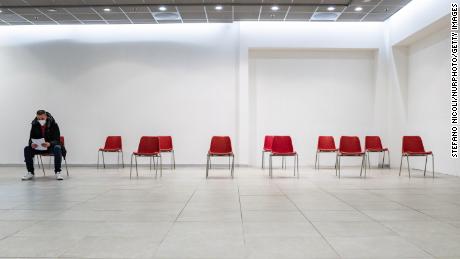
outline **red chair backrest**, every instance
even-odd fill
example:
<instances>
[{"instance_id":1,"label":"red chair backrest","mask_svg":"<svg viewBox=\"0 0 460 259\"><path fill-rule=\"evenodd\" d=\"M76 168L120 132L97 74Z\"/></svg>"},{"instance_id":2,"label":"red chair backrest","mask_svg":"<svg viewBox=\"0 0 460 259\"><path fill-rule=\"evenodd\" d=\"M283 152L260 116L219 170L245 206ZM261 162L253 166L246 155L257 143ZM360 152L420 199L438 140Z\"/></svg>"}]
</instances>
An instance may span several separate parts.
<instances>
[{"instance_id":1,"label":"red chair backrest","mask_svg":"<svg viewBox=\"0 0 460 259\"><path fill-rule=\"evenodd\" d=\"M377 150L383 149L383 146L381 140L379 136L366 136L365 139L365 149L379 149Z\"/></svg>"},{"instance_id":2,"label":"red chair backrest","mask_svg":"<svg viewBox=\"0 0 460 259\"><path fill-rule=\"evenodd\" d=\"M159 140L160 150L172 150L173 148L172 137L170 136L159 136Z\"/></svg>"},{"instance_id":3,"label":"red chair backrest","mask_svg":"<svg viewBox=\"0 0 460 259\"><path fill-rule=\"evenodd\" d=\"M267 151L271 151L273 142L274 136L265 136L264 141L264 145L263 149Z\"/></svg>"},{"instance_id":4,"label":"red chair backrest","mask_svg":"<svg viewBox=\"0 0 460 259\"><path fill-rule=\"evenodd\" d=\"M122 150L122 140L121 136L108 136L106 139L104 147L104 149L118 149Z\"/></svg>"},{"instance_id":5,"label":"red chair backrest","mask_svg":"<svg viewBox=\"0 0 460 259\"><path fill-rule=\"evenodd\" d=\"M425 152L425 148L424 147L423 142L420 136L403 136L402 147L402 151L403 153L412 152Z\"/></svg>"},{"instance_id":6,"label":"red chair backrest","mask_svg":"<svg viewBox=\"0 0 460 259\"><path fill-rule=\"evenodd\" d=\"M63 146L65 146L65 140L64 136L60 136L60 144Z\"/></svg>"},{"instance_id":7,"label":"red chair backrest","mask_svg":"<svg viewBox=\"0 0 460 259\"><path fill-rule=\"evenodd\" d=\"M273 140L272 147L272 152L275 153L281 153L279 154L286 153L290 153L294 152L294 150L291 137L289 136L275 136Z\"/></svg>"},{"instance_id":8,"label":"red chair backrest","mask_svg":"<svg viewBox=\"0 0 460 259\"><path fill-rule=\"evenodd\" d=\"M339 151L342 152L354 153L355 152L362 152L362 147L361 149L360 141L359 137L355 136L342 136L340 139L340 144Z\"/></svg>"},{"instance_id":9,"label":"red chair backrest","mask_svg":"<svg viewBox=\"0 0 460 259\"><path fill-rule=\"evenodd\" d=\"M138 149L138 153L149 154L155 154L159 152L160 150L159 143L159 139L158 137L148 136L142 136L139 143Z\"/></svg>"},{"instance_id":10,"label":"red chair backrest","mask_svg":"<svg viewBox=\"0 0 460 259\"><path fill-rule=\"evenodd\" d=\"M232 151L232 149L231 140L229 136L213 136L211 140L210 148L209 152L212 153L231 153Z\"/></svg>"},{"instance_id":11,"label":"red chair backrest","mask_svg":"<svg viewBox=\"0 0 460 259\"><path fill-rule=\"evenodd\" d=\"M336 149L335 141L333 136L319 136L318 138L317 149L320 150L327 150Z\"/></svg>"}]
</instances>

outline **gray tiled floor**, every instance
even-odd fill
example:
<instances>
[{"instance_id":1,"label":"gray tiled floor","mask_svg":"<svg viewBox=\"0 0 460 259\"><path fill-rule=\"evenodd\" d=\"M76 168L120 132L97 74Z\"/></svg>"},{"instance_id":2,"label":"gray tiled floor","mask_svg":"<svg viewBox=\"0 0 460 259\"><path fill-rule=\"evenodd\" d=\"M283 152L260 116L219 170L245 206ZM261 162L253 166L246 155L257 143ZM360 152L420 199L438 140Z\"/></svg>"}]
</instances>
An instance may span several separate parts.
<instances>
[{"instance_id":1,"label":"gray tiled floor","mask_svg":"<svg viewBox=\"0 0 460 259\"><path fill-rule=\"evenodd\" d=\"M342 179L336 179L333 169L316 170L302 167L300 180L292 177L292 172L277 170L273 179L267 177L267 171L253 168L236 168L236 179L229 178L227 169L212 170L209 180L204 179L204 167L179 168L174 171L165 170L162 177L157 178L146 168L142 168L140 179L129 180L129 169L113 169L71 168L71 177L61 182L55 181L51 175L28 182L20 182L23 167L0 167L0 257L123 258L304 258L460 258L460 178L437 174L436 179L424 178L420 172L415 172L411 180L406 176L398 177L396 170L373 169L366 179L357 178L358 168L345 168Z\"/></svg>"}]
</instances>

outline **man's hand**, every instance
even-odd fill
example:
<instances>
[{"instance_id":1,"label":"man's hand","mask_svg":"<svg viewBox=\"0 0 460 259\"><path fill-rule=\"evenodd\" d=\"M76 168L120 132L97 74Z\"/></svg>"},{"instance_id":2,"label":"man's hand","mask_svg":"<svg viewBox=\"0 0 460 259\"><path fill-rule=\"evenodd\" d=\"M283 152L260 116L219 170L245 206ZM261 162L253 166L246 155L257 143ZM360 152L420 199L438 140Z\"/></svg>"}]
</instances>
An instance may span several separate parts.
<instances>
[{"instance_id":1,"label":"man's hand","mask_svg":"<svg viewBox=\"0 0 460 259\"><path fill-rule=\"evenodd\" d=\"M42 143L42 147L44 147L48 148L51 144L48 142L44 142L46 143Z\"/></svg>"},{"instance_id":2,"label":"man's hand","mask_svg":"<svg viewBox=\"0 0 460 259\"><path fill-rule=\"evenodd\" d=\"M31 147L35 149L39 146L36 144L31 144Z\"/></svg>"}]
</instances>

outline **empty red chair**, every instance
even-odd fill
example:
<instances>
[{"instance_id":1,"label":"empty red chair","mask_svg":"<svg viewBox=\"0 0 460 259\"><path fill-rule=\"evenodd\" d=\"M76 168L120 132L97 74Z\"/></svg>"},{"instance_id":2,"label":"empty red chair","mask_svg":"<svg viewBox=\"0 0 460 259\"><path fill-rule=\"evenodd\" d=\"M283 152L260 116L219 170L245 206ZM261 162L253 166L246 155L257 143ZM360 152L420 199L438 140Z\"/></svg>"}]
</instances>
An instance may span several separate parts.
<instances>
[{"instance_id":1,"label":"empty red chair","mask_svg":"<svg viewBox=\"0 0 460 259\"><path fill-rule=\"evenodd\" d=\"M207 155L206 176L207 179L208 177L209 169L211 166L211 158L214 157L229 157L229 166L231 170L231 176L233 179L234 175L234 155L232 149L231 140L229 136L213 136L211 140L210 148ZM232 162L230 163L230 158Z\"/></svg>"},{"instance_id":2,"label":"empty red chair","mask_svg":"<svg viewBox=\"0 0 460 259\"><path fill-rule=\"evenodd\" d=\"M297 170L297 177L299 177L298 166L298 155L295 151L293 147L292 140L290 136L276 136L273 138L272 149L270 154L269 167L269 173L270 177L274 177L273 176L272 157L276 156L285 157L294 157L294 177L296 173L296 168Z\"/></svg>"},{"instance_id":3,"label":"empty red chair","mask_svg":"<svg viewBox=\"0 0 460 259\"><path fill-rule=\"evenodd\" d=\"M319 170L319 154L322 153L337 153L338 149L337 149L335 144L334 137L332 136L319 136L318 139L316 155L315 160L315 169L318 168ZM338 166L336 162L335 167ZM337 158L336 161L337 163Z\"/></svg>"},{"instance_id":4,"label":"empty red chair","mask_svg":"<svg viewBox=\"0 0 460 259\"><path fill-rule=\"evenodd\" d=\"M337 168L338 170L338 175L340 179L340 170L341 162L340 158L343 156L348 157L362 157L361 169L360 174L360 178L362 175L362 170L364 166L365 172L365 177L366 175L366 165L365 163L366 153L362 151L362 150L359 137L355 136L342 136L340 139L339 150L337 154L337 162L336 175L337 173Z\"/></svg>"},{"instance_id":5,"label":"empty red chair","mask_svg":"<svg viewBox=\"0 0 460 259\"><path fill-rule=\"evenodd\" d=\"M65 144L65 138L64 136L60 136L60 142L62 149L62 158L63 158L67 176L69 176L68 168L67 164L66 159L67 152ZM37 158L37 160L39 167L41 166L44 176L45 175L45 171L42 157L50 157L49 167L51 168L51 158L55 156L54 155L53 153L44 153L40 154L36 154L40 157ZM40 164L41 162L41 165Z\"/></svg>"},{"instance_id":6,"label":"empty red chair","mask_svg":"<svg viewBox=\"0 0 460 259\"><path fill-rule=\"evenodd\" d=\"M407 160L409 176L410 178L410 170L409 157L412 156L424 156L425 158L424 177L426 174L426 169L428 156L431 156L432 160L432 174L434 179L434 155L432 151L426 151L424 147L423 142L420 136L403 136L402 145L402 154L401 158L399 175L401 175L402 162L404 155L407 159Z\"/></svg>"},{"instance_id":7,"label":"empty red chair","mask_svg":"<svg viewBox=\"0 0 460 259\"><path fill-rule=\"evenodd\" d=\"M130 178L131 178L132 167L133 161L133 156L135 160L136 174L137 178L138 176L138 168L137 157L149 157L150 159L150 171L152 167L152 159L159 158L160 164L160 176L162 176L162 162L160 150L159 139L158 137L148 136L144 136L142 137L141 137L137 151L132 153L131 157ZM155 168L155 169L156 176L157 174L158 167Z\"/></svg>"},{"instance_id":8,"label":"empty red chair","mask_svg":"<svg viewBox=\"0 0 460 259\"><path fill-rule=\"evenodd\" d=\"M265 136L264 141L264 146L262 152L262 169L264 169L264 161L265 153L269 153L271 152L273 140L274 136Z\"/></svg>"},{"instance_id":9,"label":"empty red chair","mask_svg":"<svg viewBox=\"0 0 460 259\"><path fill-rule=\"evenodd\" d=\"M366 136L365 139L365 151L367 154L367 160L369 168L370 168L370 158L369 160L370 153L383 153L382 168L384 168L385 158L385 152L389 153L388 154L388 159L390 164L390 156L388 148L384 148L382 144L381 140L379 136Z\"/></svg>"},{"instance_id":10,"label":"empty red chair","mask_svg":"<svg viewBox=\"0 0 460 259\"><path fill-rule=\"evenodd\" d=\"M159 140L160 150L161 153L171 153L171 168L174 169L175 169L175 156L173 146L172 137L170 136L159 136Z\"/></svg>"},{"instance_id":11,"label":"empty red chair","mask_svg":"<svg viewBox=\"0 0 460 259\"><path fill-rule=\"evenodd\" d=\"M99 149L98 152L97 168L99 168L99 156L100 152L102 154L103 168L105 168L105 160L104 153L108 152L109 153L117 153L117 164L119 167L119 160L120 154L121 152L122 162L122 166L124 169L124 162L122 144L122 137L120 136L108 136L105 142L104 147Z\"/></svg>"}]
</instances>

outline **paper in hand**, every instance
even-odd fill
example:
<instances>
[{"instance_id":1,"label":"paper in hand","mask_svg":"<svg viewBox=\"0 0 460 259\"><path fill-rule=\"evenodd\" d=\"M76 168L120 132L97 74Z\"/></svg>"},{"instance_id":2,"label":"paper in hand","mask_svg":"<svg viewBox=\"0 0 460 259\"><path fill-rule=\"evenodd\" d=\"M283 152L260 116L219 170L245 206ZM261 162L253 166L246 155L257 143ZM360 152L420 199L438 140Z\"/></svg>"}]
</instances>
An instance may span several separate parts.
<instances>
[{"instance_id":1,"label":"paper in hand","mask_svg":"<svg viewBox=\"0 0 460 259\"><path fill-rule=\"evenodd\" d=\"M47 150L47 147L43 147L42 144L45 143L45 139L43 138L39 138L41 139L31 139L32 143L32 144L36 144L38 145L35 149L35 150L39 150L44 151L42 150Z\"/></svg>"}]
</instances>

